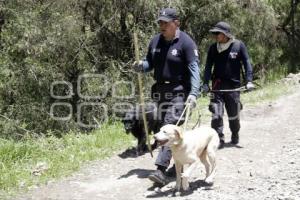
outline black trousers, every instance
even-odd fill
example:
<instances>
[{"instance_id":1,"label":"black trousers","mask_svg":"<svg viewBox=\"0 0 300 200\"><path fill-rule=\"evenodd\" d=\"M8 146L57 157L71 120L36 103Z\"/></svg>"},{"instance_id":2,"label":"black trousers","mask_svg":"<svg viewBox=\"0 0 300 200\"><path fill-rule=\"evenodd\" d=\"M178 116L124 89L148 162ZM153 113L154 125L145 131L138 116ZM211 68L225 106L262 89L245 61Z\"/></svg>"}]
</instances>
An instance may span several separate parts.
<instances>
[{"instance_id":1,"label":"black trousers","mask_svg":"<svg viewBox=\"0 0 300 200\"><path fill-rule=\"evenodd\" d=\"M224 127L223 123L224 107L226 109L229 121L229 127L232 133L238 133L240 129L240 112L242 109L242 105L240 101L240 92L214 92L216 93L212 93L211 101L210 102L209 109L212 113L212 116L211 127L215 129L219 135L220 139L224 139L223 129Z\"/></svg>"},{"instance_id":2,"label":"black trousers","mask_svg":"<svg viewBox=\"0 0 300 200\"><path fill-rule=\"evenodd\" d=\"M158 116L160 123L160 127L161 127L167 124L176 124L180 117L184 109L187 96L188 92L188 88L181 84L177 84L170 83L166 84L156 84L153 86L152 95L153 100L157 102L158 106ZM159 153L155 163L158 166L168 167L170 163L172 156L170 148L163 146L159 151ZM184 116L179 124L180 125L184 123Z\"/></svg>"}]
</instances>

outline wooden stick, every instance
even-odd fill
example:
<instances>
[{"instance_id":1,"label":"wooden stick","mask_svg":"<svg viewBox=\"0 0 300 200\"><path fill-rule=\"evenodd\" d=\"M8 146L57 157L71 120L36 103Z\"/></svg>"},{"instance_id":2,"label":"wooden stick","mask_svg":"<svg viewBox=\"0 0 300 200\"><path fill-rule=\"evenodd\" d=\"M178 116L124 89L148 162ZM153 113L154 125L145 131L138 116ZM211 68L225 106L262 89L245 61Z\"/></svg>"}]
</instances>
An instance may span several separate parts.
<instances>
[{"instance_id":1,"label":"wooden stick","mask_svg":"<svg viewBox=\"0 0 300 200\"><path fill-rule=\"evenodd\" d=\"M146 139L147 145L151 155L151 157L153 157L152 148L150 142L149 134L148 130L148 126L146 117L145 108L145 103L143 89L142 78L140 73L138 73L138 78L139 90L139 94L140 98L139 99L142 111L142 114L145 131L146 135ZM139 50L138 39L136 31L136 29L134 29L133 37L134 41L135 55L135 59L138 63L140 59L139 56Z\"/></svg>"}]
</instances>

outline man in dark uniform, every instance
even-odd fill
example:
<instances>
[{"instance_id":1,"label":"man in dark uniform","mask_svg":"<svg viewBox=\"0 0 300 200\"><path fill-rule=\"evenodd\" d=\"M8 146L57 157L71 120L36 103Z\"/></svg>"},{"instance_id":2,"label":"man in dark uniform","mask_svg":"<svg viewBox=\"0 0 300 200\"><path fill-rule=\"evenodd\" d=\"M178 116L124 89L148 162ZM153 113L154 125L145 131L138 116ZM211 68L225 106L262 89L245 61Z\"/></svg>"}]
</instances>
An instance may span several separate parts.
<instances>
[{"instance_id":1,"label":"man in dark uniform","mask_svg":"<svg viewBox=\"0 0 300 200\"><path fill-rule=\"evenodd\" d=\"M176 124L180 117L185 107L185 102L190 103L194 108L196 104L196 99L199 94L200 83L199 60L198 52L195 42L185 33L179 30L179 21L175 9L167 8L161 10L157 20L160 28L160 34L155 35L151 41L148 48L148 52L145 60L134 63L134 69L139 72L148 72L154 69L154 78L156 81L152 88L152 97L158 104L158 109L160 120L161 120L160 127L167 124ZM170 163L171 157L171 150L167 147L162 147L155 163L157 170L149 175L149 179L157 183L164 184L166 183L165 172ZM182 119L179 125L183 123Z\"/></svg>"},{"instance_id":2,"label":"man in dark uniform","mask_svg":"<svg viewBox=\"0 0 300 200\"><path fill-rule=\"evenodd\" d=\"M229 120L229 126L232 133L231 138L231 144L238 144L239 140L239 134L240 126L239 113L242 107L240 100L240 91L224 92L218 92L218 90L232 90L241 87L240 74L241 76L242 64L245 72L246 87L249 91L254 88L252 81L252 67L250 63L248 52L244 43L234 38L230 31L230 25L225 22L219 22L210 31L214 36L217 42L211 45L208 51L207 59L205 69L203 91L207 93L210 89L208 84L211 79L212 81L212 91L212 97L209 109L213 114L211 125L219 134L220 142L219 148L223 148L224 146L223 122L224 106L225 105ZM214 65L213 74L212 72L212 68Z\"/></svg>"}]
</instances>

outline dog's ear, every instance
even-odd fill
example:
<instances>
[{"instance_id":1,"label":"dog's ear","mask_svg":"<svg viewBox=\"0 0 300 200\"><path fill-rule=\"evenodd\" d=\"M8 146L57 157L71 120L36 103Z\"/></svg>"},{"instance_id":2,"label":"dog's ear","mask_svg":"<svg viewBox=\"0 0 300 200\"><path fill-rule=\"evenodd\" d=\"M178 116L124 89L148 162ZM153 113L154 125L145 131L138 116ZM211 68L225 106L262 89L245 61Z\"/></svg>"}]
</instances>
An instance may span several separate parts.
<instances>
[{"instance_id":1,"label":"dog's ear","mask_svg":"<svg viewBox=\"0 0 300 200\"><path fill-rule=\"evenodd\" d=\"M181 139L183 138L182 128L178 126L176 126L175 129L174 129L178 137Z\"/></svg>"}]
</instances>

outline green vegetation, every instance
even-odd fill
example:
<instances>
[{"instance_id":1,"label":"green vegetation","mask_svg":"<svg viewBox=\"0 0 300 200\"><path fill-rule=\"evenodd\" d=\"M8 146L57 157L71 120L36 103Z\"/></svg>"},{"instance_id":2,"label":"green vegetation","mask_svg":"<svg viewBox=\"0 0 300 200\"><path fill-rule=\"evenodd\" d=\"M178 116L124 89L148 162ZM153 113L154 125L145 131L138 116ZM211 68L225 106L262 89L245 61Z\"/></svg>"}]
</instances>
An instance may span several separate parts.
<instances>
[{"instance_id":1,"label":"green vegetation","mask_svg":"<svg viewBox=\"0 0 300 200\"><path fill-rule=\"evenodd\" d=\"M85 162L97 159L102 159L110 156L117 151L119 151L131 146L133 141L131 136L124 133L122 123L105 123L101 128L96 130L89 134L72 133L66 134L63 137L59 138L53 136L34 138L28 135L27 138L17 141L9 139L0 139L0 200L1 198L1 191L6 193L12 193L16 192L16 189L25 189L32 185L36 185L63 176L68 175L77 170ZM34 175L35 171L38 174L40 169L40 175Z\"/></svg>"},{"instance_id":2,"label":"green vegetation","mask_svg":"<svg viewBox=\"0 0 300 200\"><path fill-rule=\"evenodd\" d=\"M150 39L157 31L156 17L160 8L170 6L178 9L181 23L181 29L189 33L197 43L200 52L202 67L205 62L207 47L213 42L209 35L209 29L218 21L226 21L231 24L234 35L246 43L254 69L254 76L257 82L264 85L263 89L244 94L242 100L245 106L252 105L258 102L271 100L290 91L286 86L271 83L291 72L295 73L300 70L300 23L299 0L284 1L280 0L157 0L153 1L139 0L1 0L0 4L0 191L10 192L68 174L77 169L84 162L109 156L115 151L131 146L132 138L124 134L120 123L115 121L122 113L113 113L116 103L135 103L138 97L137 91L130 97L131 87L121 84L125 81L136 84L136 77L131 68L133 57L132 31L137 26L142 58L145 54ZM208 121L210 116L207 110L208 98L201 98L198 107L204 119ZM144 90L148 93L153 82L151 74L143 76L145 84ZM31 175L38 165L48 168L39 176ZM101 125L100 129L80 126L79 121L86 124ZM79 80L86 74L102 76L85 79ZM126 98L114 98L113 94L130 96ZM52 117L66 117L71 114L68 119L56 120ZM103 109L107 111L108 119L103 119ZM101 98L84 98L88 95L93 96L104 96ZM107 107L97 107L90 104L101 104ZM64 104L52 108L57 103ZM60 99L54 96L64 96Z\"/></svg>"}]
</instances>

